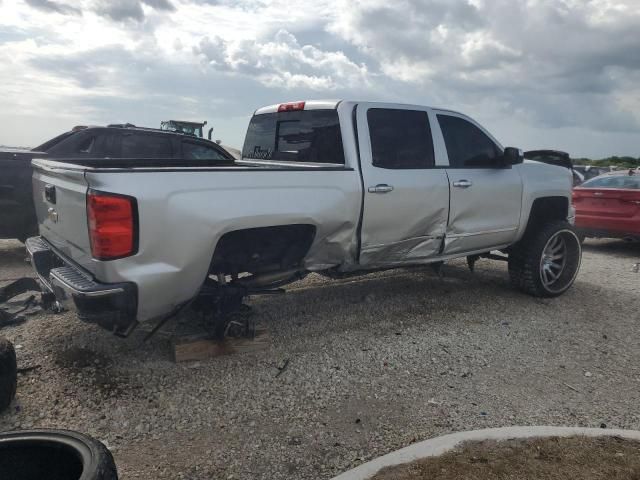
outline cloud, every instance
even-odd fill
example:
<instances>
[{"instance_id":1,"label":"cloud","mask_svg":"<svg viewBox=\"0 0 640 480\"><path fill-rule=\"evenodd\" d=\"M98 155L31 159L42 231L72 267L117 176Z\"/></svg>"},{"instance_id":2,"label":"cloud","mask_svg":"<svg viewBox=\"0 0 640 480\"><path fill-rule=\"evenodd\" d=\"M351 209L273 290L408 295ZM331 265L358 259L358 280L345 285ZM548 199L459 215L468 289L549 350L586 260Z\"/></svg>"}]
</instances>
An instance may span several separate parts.
<instances>
[{"instance_id":1,"label":"cloud","mask_svg":"<svg viewBox=\"0 0 640 480\"><path fill-rule=\"evenodd\" d=\"M93 11L99 15L107 17L114 21L119 22L127 21L142 22L145 18L145 13L142 6L143 4L156 10L171 12L175 11L175 6L168 0L95 0L93 6Z\"/></svg>"},{"instance_id":2,"label":"cloud","mask_svg":"<svg viewBox=\"0 0 640 480\"><path fill-rule=\"evenodd\" d=\"M44 138L28 140L34 129L13 120L14 111L40 126L38 135L55 134L60 122L95 123L122 121L153 125L174 115L217 120L216 131L233 136L235 145L240 144L247 117L258 106L299 98L355 98L443 106L463 111L477 118L506 143L529 148L550 146L581 155L638 154L637 132L640 127L640 49L637 42L640 13L637 0L394 0L301 0L293 5L289 0L33 0L0 3L0 64L0 81L6 94L0 114L0 143L10 143L12 134L23 144L36 144ZM57 121L40 122L41 117Z\"/></svg>"},{"instance_id":3,"label":"cloud","mask_svg":"<svg viewBox=\"0 0 640 480\"><path fill-rule=\"evenodd\" d=\"M79 15L82 13L80 9L69 5L57 2L50 0L25 0L26 3L33 8L49 13L56 13L66 15Z\"/></svg>"},{"instance_id":4,"label":"cloud","mask_svg":"<svg viewBox=\"0 0 640 480\"><path fill-rule=\"evenodd\" d=\"M352 87L369 84L368 70L366 64L358 64L349 59L342 51L326 51L312 45L301 45L293 34L285 30L279 30L272 38L264 41L253 40L227 41L219 37L204 37L193 50L195 54L204 59L212 69L222 72L252 76L266 86L273 87L295 88L304 87L314 90L332 90L342 87Z\"/></svg>"},{"instance_id":5,"label":"cloud","mask_svg":"<svg viewBox=\"0 0 640 480\"><path fill-rule=\"evenodd\" d=\"M140 1L118 0L96 0L93 11L99 15L107 17L114 21L118 22L130 20L138 22L142 21L144 18L144 13Z\"/></svg>"},{"instance_id":6,"label":"cloud","mask_svg":"<svg viewBox=\"0 0 640 480\"><path fill-rule=\"evenodd\" d=\"M109 46L85 51L72 54L60 54L33 58L29 64L44 73L57 76L61 81L73 83L84 89L94 89L107 86L113 87L117 85L116 81L118 76L122 75L127 68L139 68L142 62L125 49L119 46Z\"/></svg>"},{"instance_id":7,"label":"cloud","mask_svg":"<svg viewBox=\"0 0 640 480\"><path fill-rule=\"evenodd\" d=\"M172 11L176 10L175 6L168 0L142 0L142 2L149 6L154 8L157 10Z\"/></svg>"},{"instance_id":8,"label":"cloud","mask_svg":"<svg viewBox=\"0 0 640 480\"><path fill-rule=\"evenodd\" d=\"M503 113L526 116L529 121L550 126L580 126L601 130L630 130L640 127L639 117L620 100L631 94L623 79L640 70L640 52L637 26L640 22L640 11L635 0L610 0L592 1L570 0L400 0L391 7L381 0L353 1L343 0L339 9L342 13L328 23L327 29L357 47L378 63L385 77L412 85L416 90L426 92L432 100L455 106L479 104L481 98L492 97Z\"/></svg>"}]
</instances>

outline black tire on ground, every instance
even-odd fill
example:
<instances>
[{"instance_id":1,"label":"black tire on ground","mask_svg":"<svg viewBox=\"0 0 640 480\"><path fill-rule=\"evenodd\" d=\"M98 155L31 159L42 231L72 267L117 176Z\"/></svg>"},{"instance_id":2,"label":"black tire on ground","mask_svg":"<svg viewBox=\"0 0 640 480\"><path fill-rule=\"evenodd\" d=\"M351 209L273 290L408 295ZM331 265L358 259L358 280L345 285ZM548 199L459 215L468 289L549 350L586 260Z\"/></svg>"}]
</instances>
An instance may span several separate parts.
<instances>
[{"instance_id":1,"label":"black tire on ground","mask_svg":"<svg viewBox=\"0 0 640 480\"><path fill-rule=\"evenodd\" d=\"M562 294L572 285L576 277L580 266L582 250L580 240L573 227L565 221L555 221L541 225L526 234L524 238L512 247L509 257L509 273L512 284L520 290L528 294L539 297L554 297Z\"/></svg>"},{"instance_id":2,"label":"black tire on ground","mask_svg":"<svg viewBox=\"0 0 640 480\"><path fill-rule=\"evenodd\" d=\"M0 412L4 411L10 404L15 396L17 384L17 367L15 350L12 344L6 339L0 336Z\"/></svg>"},{"instance_id":3,"label":"black tire on ground","mask_svg":"<svg viewBox=\"0 0 640 480\"><path fill-rule=\"evenodd\" d=\"M112 455L104 445L91 437L72 431L43 429L0 433L0 478L16 480L34 480L38 479L57 480L117 480L117 471Z\"/></svg>"}]
</instances>

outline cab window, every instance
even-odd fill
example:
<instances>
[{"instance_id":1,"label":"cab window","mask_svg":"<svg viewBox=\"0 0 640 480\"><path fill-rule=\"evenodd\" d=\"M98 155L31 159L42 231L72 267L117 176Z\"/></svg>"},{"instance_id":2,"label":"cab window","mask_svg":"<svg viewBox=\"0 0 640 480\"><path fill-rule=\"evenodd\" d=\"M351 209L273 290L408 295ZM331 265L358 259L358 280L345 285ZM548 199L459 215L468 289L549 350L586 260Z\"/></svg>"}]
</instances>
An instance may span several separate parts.
<instances>
[{"instance_id":1,"label":"cab window","mask_svg":"<svg viewBox=\"0 0 640 480\"><path fill-rule=\"evenodd\" d=\"M372 108L368 110L367 115L372 153L372 162L375 167L390 169L418 169L434 167L434 152L431 131L427 112L399 109Z\"/></svg>"},{"instance_id":2,"label":"cab window","mask_svg":"<svg viewBox=\"0 0 640 480\"><path fill-rule=\"evenodd\" d=\"M498 147L482 130L472 123L462 118L449 115L438 114L437 117L444 139L449 161L450 167L457 168L468 168L491 167L496 165L496 161L502 153Z\"/></svg>"}]
</instances>

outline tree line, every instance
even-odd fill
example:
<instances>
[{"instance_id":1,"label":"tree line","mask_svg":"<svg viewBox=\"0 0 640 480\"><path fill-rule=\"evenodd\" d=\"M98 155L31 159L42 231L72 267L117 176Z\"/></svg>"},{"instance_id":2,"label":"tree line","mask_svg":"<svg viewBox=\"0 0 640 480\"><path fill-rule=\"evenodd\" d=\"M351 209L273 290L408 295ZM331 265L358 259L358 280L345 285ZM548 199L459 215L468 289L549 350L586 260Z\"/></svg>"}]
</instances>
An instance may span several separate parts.
<instances>
[{"instance_id":1,"label":"tree line","mask_svg":"<svg viewBox=\"0 0 640 480\"><path fill-rule=\"evenodd\" d=\"M574 165L582 165L605 166L605 167L612 166L616 166L622 168L640 168L640 157L636 158L628 156L619 157L617 156L613 156L596 160L588 158L573 158L572 161Z\"/></svg>"}]
</instances>

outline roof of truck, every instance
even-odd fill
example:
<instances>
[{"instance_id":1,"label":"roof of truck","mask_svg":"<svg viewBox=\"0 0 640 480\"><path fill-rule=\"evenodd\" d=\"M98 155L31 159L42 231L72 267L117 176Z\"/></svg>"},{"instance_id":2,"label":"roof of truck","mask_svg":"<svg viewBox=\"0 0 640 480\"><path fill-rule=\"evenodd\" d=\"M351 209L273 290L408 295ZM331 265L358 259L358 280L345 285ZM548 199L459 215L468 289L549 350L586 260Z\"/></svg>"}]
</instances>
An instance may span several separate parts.
<instances>
[{"instance_id":1,"label":"roof of truck","mask_svg":"<svg viewBox=\"0 0 640 480\"><path fill-rule=\"evenodd\" d=\"M253 114L257 115L269 113L274 113L285 110L319 110L336 109L342 103L347 102L353 104L361 103L387 105L418 106L414 104L406 104L394 102L372 101L359 101L349 100L328 99L324 100L306 100L292 101L275 104L259 108ZM431 108L438 111L451 113L459 115L465 115L454 110L435 107L421 106L425 108Z\"/></svg>"},{"instance_id":2,"label":"roof of truck","mask_svg":"<svg viewBox=\"0 0 640 480\"><path fill-rule=\"evenodd\" d=\"M254 115L269 113L276 113L283 105L302 105L302 108L297 108L300 110L335 109L341 102L341 100L304 100L300 101L286 102L271 105L260 108L255 111Z\"/></svg>"}]
</instances>

